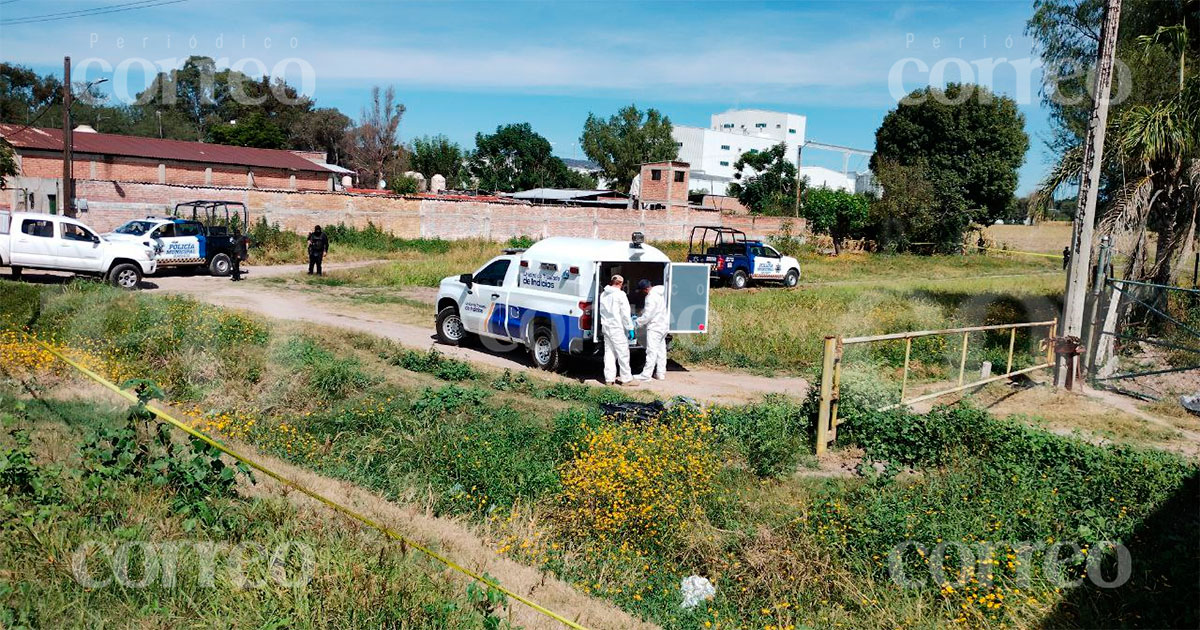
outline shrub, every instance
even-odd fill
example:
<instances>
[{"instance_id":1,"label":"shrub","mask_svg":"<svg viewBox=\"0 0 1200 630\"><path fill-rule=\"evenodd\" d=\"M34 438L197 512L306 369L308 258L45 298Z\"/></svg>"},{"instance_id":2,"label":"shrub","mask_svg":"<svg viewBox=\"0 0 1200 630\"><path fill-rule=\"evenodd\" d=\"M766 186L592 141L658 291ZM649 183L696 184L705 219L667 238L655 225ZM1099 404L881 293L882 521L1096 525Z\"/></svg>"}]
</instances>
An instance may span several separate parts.
<instances>
[{"instance_id":1,"label":"shrub","mask_svg":"<svg viewBox=\"0 0 1200 630\"><path fill-rule=\"evenodd\" d=\"M703 516L704 506L713 490L713 479L719 467L714 454L711 424L702 411L678 407L655 420L642 424L607 423L597 427L586 427L581 441L573 446L574 457L561 467L563 518L577 535L644 548L660 546L675 538L681 526Z\"/></svg>"},{"instance_id":2,"label":"shrub","mask_svg":"<svg viewBox=\"0 0 1200 630\"><path fill-rule=\"evenodd\" d=\"M522 235L509 238L506 243L506 246L510 248L527 249L537 242L537 239L526 235Z\"/></svg>"},{"instance_id":3,"label":"shrub","mask_svg":"<svg viewBox=\"0 0 1200 630\"><path fill-rule=\"evenodd\" d=\"M357 359L337 357L327 350L317 345L313 340L305 338L296 338L289 341L283 351L285 359L306 370L309 384L320 399L324 401L332 401L343 400L351 394L365 389L376 381L365 373Z\"/></svg>"},{"instance_id":4,"label":"shrub","mask_svg":"<svg viewBox=\"0 0 1200 630\"><path fill-rule=\"evenodd\" d=\"M751 471L760 478L776 477L794 471L799 460L808 449L809 421L799 405L780 395L770 395L761 404L732 408L721 408L713 411L712 418L719 431L726 434L738 443Z\"/></svg>"}]
</instances>

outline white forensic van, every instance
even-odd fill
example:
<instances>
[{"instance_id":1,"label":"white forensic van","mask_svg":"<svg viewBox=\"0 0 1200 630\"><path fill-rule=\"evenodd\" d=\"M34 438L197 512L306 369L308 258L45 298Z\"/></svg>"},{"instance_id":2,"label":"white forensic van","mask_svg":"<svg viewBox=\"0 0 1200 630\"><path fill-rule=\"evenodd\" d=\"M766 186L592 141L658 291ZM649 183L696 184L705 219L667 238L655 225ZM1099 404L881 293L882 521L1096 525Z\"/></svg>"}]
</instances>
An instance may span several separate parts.
<instances>
[{"instance_id":1,"label":"white forensic van","mask_svg":"<svg viewBox=\"0 0 1200 630\"><path fill-rule=\"evenodd\" d=\"M437 299L436 331L441 342L457 346L472 335L526 347L534 363L543 370L559 370L566 355L592 354L602 347L601 324L597 315L598 295L613 274L623 275L633 314L639 314L645 297L635 290L640 279L666 286L670 334L702 334L707 332L709 300L709 264L674 263L661 251L645 243L641 233L634 233L632 242L564 237L552 237L539 241L526 250L507 250L472 273L446 278L441 282ZM641 337L630 347L641 348Z\"/></svg>"},{"instance_id":2,"label":"white forensic van","mask_svg":"<svg viewBox=\"0 0 1200 630\"><path fill-rule=\"evenodd\" d=\"M142 244L110 241L79 221L59 215L19 212L10 214L0 211L0 266L10 266L14 280L20 278L22 269L34 269L64 271L101 277L117 286L128 289L138 288L143 276L153 274L157 266L153 249Z\"/></svg>"}]
</instances>

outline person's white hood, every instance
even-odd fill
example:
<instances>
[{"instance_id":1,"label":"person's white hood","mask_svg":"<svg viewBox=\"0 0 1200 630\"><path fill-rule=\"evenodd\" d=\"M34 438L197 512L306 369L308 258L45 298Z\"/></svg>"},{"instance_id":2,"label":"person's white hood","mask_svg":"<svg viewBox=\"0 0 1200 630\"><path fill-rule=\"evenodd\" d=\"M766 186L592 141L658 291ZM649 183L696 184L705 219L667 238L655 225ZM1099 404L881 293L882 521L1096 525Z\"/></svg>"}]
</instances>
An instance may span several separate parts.
<instances>
[{"instance_id":1,"label":"person's white hood","mask_svg":"<svg viewBox=\"0 0 1200 630\"><path fill-rule=\"evenodd\" d=\"M604 289L601 295L599 307L600 324L605 328L630 330L634 328L628 299L624 291L608 284Z\"/></svg>"}]
</instances>

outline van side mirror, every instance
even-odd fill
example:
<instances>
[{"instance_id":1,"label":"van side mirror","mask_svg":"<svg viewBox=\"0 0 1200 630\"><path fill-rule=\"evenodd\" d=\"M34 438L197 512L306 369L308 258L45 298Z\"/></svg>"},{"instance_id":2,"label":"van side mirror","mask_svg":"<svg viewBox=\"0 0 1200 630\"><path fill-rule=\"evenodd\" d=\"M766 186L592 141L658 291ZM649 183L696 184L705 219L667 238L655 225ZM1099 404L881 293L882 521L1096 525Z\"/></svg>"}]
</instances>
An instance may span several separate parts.
<instances>
[{"instance_id":1,"label":"van side mirror","mask_svg":"<svg viewBox=\"0 0 1200 630\"><path fill-rule=\"evenodd\" d=\"M465 284L469 289L473 284L473 275L468 273L460 274L459 282Z\"/></svg>"}]
</instances>

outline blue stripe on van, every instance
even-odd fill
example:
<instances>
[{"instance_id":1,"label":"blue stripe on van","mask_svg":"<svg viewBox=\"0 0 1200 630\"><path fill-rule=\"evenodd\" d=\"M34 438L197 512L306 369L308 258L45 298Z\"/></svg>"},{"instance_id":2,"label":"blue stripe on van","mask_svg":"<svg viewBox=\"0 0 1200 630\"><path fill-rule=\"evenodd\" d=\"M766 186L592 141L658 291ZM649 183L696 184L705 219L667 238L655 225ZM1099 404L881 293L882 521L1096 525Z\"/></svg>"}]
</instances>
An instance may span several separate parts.
<instances>
[{"instance_id":1,"label":"blue stripe on van","mask_svg":"<svg viewBox=\"0 0 1200 630\"><path fill-rule=\"evenodd\" d=\"M517 339L522 339L525 332L525 327L536 319L545 319L551 322L551 327L559 336L559 350L568 351L572 340L584 338L584 331L580 329L578 316L547 312L513 305L509 305L505 310L506 320L504 331L508 336ZM489 330L495 334L503 334L494 313L492 318L489 322Z\"/></svg>"}]
</instances>

